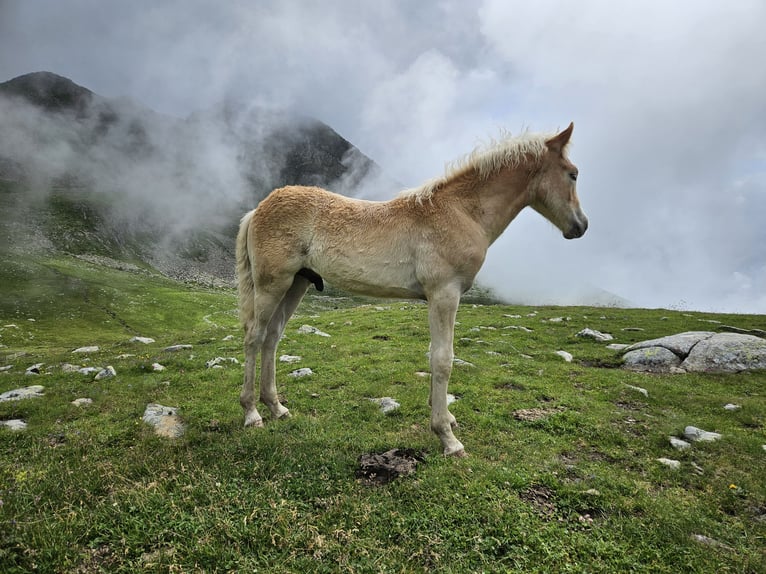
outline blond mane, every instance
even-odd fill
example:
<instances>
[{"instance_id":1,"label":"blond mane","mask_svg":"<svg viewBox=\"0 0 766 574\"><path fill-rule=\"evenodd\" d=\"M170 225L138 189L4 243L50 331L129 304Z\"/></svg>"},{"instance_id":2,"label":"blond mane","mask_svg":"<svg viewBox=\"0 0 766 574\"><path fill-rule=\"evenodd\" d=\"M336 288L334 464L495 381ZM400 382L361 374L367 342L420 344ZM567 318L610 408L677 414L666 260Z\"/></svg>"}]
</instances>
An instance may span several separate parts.
<instances>
[{"instance_id":1,"label":"blond mane","mask_svg":"<svg viewBox=\"0 0 766 574\"><path fill-rule=\"evenodd\" d=\"M430 199L436 191L452 180L465 174L470 171L475 171L478 180L484 180L505 168L518 166L525 156L530 156L534 159L540 158L547 149L545 142L551 138L553 134L537 134L526 132L518 136L513 136L509 133L503 132L500 137L481 144L464 157L447 165L444 175L427 181L419 187L403 190L398 196L406 198L413 198L420 202Z\"/></svg>"}]
</instances>

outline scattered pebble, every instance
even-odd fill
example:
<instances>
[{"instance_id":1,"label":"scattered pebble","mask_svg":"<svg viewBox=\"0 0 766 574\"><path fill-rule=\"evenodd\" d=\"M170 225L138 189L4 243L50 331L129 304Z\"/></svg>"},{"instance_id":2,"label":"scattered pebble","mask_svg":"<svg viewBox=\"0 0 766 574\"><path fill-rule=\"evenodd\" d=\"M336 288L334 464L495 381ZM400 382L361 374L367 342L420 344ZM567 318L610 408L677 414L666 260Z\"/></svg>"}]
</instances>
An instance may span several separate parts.
<instances>
[{"instance_id":1,"label":"scattered pebble","mask_svg":"<svg viewBox=\"0 0 766 574\"><path fill-rule=\"evenodd\" d=\"M178 345L173 345L162 349L166 352L176 352L184 350L190 350L194 347L193 346L189 344L176 344Z\"/></svg>"},{"instance_id":2,"label":"scattered pebble","mask_svg":"<svg viewBox=\"0 0 766 574\"><path fill-rule=\"evenodd\" d=\"M289 363L294 363L298 362L302 360L302 356L296 356L284 354L286 355L280 355L279 360L280 362Z\"/></svg>"},{"instance_id":3,"label":"scattered pebble","mask_svg":"<svg viewBox=\"0 0 766 574\"><path fill-rule=\"evenodd\" d=\"M147 337L135 336L129 340L129 342L134 343L150 344L155 342L156 341L152 338Z\"/></svg>"},{"instance_id":4,"label":"scattered pebble","mask_svg":"<svg viewBox=\"0 0 766 574\"><path fill-rule=\"evenodd\" d=\"M401 407L401 405L397 401L390 397L384 397L380 398L368 399L380 406L380 411L385 414L392 412Z\"/></svg>"},{"instance_id":5,"label":"scattered pebble","mask_svg":"<svg viewBox=\"0 0 766 574\"><path fill-rule=\"evenodd\" d=\"M733 550L731 547L716 540L707 536L698 534L692 534L691 539L697 542L705 545L729 550Z\"/></svg>"},{"instance_id":6,"label":"scattered pebble","mask_svg":"<svg viewBox=\"0 0 766 574\"><path fill-rule=\"evenodd\" d=\"M555 354L561 357L566 363L572 362L573 358L571 354L567 352L562 350L559 350L555 352Z\"/></svg>"},{"instance_id":7,"label":"scattered pebble","mask_svg":"<svg viewBox=\"0 0 766 574\"><path fill-rule=\"evenodd\" d=\"M475 365L474 364L456 357L453 360L453 364L458 366L462 366L475 367Z\"/></svg>"},{"instance_id":8,"label":"scattered pebble","mask_svg":"<svg viewBox=\"0 0 766 574\"><path fill-rule=\"evenodd\" d=\"M626 387L630 389L640 393L646 397L648 397L648 391L645 389L637 386L626 384Z\"/></svg>"},{"instance_id":9,"label":"scattered pebble","mask_svg":"<svg viewBox=\"0 0 766 574\"><path fill-rule=\"evenodd\" d=\"M309 325L303 325L296 331L300 334L313 334L324 337L330 337L329 334Z\"/></svg>"},{"instance_id":10,"label":"scattered pebble","mask_svg":"<svg viewBox=\"0 0 766 574\"><path fill-rule=\"evenodd\" d=\"M135 356L134 354L128 353L124 353L122 354L121 354L116 357L118 360L122 360L130 358Z\"/></svg>"},{"instance_id":11,"label":"scattered pebble","mask_svg":"<svg viewBox=\"0 0 766 574\"><path fill-rule=\"evenodd\" d=\"M234 364L239 364L239 361L235 358L232 357L228 358L220 357L216 357L206 362L206 368L222 367L222 363L228 362Z\"/></svg>"},{"instance_id":12,"label":"scattered pebble","mask_svg":"<svg viewBox=\"0 0 766 574\"><path fill-rule=\"evenodd\" d=\"M108 366L99 371L94 380L100 380L114 377L116 376L116 372L113 366Z\"/></svg>"},{"instance_id":13,"label":"scattered pebble","mask_svg":"<svg viewBox=\"0 0 766 574\"><path fill-rule=\"evenodd\" d=\"M84 375L88 375L90 374L99 372L100 369L99 369L95 367L82 367L77 370L77 372Z\"/></svg>"},{"instance_id":14,"label":"scattered pebble","mask_svg":"<svg viewBox=\"0 0 766 574\"><path fill-rule=\"evenodd\" d=\"M160 372L165 370L167 368L166 367L156 362L152 364L152 370L156 372Z\"/></svg>"},{"instance_id":15,"label":"scattered pebble","mask_svg":"<svg viewBox=\"0 0 766 574\"><path fill-rule=\"evenodd\" d=\"M728 411L734 411L738 410L742 408L741 405L734 404L730 403L727 403L723 408Z\"/></svg>"},{"instance_id":16,"label":"scattered pebble","mask_svg":"<svg viewBox=\"0 0 766 574\"><path fill-rule=\"evenodd\" d=\"M603 333L599 331L588 328L585 328L576 334L577 337L590 338L601 342L613 340L613 336L611 334Z\"/></svg>"},{"instance_id":17,"label":"scattered pebble","mask_svg":"<svg viewBox=\"0 0 766 574\"><path fill-rule=\"evenodd\" d=\"M41 374L41 369L44 364L45 363L37 363L27 368L25 372L25 375L37 375Z\"/></svg>"},{"instance_id":18,"label":"scattered pebble","mask_svg":"<svg viewBox=\"0 0 766 574\"><path fill-rule=\"evenodd\" d=\"M684 450L690 448L691 444L688 442L671 436L669 438L671 446L679 450Z\"/></svg>"},{"instance_id":19,"label":"scattered pebble","mask_svg":"<svg viewBox=\"0 0 766 574\"><path fill-rule=\"evenodd\" d=\"M677 460L670 459L666 458L657 458L656 460L662 464L663 464L674 470L680 468L680 462Z\"/></svg>"},{"instance_id":20,"label":"scattered pebble","mask_svg":"<svg viewBox=\"0 0 766 574\"><path fill-rule=\"evenodd\" d=\"M6 366L0 367L0 372L6 372L11 370L13 366L12 365L8 365Z\"/></svg>"},{"instance_id":21,"label":"scattered pebble","mask_svg":"<svg viewBox=\"0 0 766 574\"><path fill-rule=\"evenodd\" d=\"M234 339L234 335L228 335L224 337L223 336L222 341L229 341Z\"/></svg>"},{"instance_id":22,"label":"scattered pebble","mask_svg":"<svg viewBox=\"0 0 766 574\"><path fill-rule=\"evenodd\" d=\"M432 375L428 372L420 371L416 372L415 371L415 375L421 378L427 378L431 376Z\"/></svg>"},{"instance_id":23,"label":"scattered pebble","mask_svg":"<svg viewBox=\"0 0 766 574\"><path fill-rule=\"evenodd\" d=\"M83 406L92 404L92 399L88 398L79 398L75 400L70 403L76 406Z\"/></svg>"}]
</instances>

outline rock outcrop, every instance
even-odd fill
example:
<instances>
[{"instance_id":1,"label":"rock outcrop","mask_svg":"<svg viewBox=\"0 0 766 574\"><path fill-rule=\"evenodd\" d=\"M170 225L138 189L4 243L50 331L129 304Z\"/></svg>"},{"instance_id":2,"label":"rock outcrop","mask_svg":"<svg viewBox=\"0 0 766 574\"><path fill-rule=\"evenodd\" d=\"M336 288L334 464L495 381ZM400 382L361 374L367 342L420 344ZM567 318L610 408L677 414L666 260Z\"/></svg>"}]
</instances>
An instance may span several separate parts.
<instances>
[{"instance_id":1,"label":"rock outcrop","mask_svg":"<svg viewBox=\"0 0 766 574\"><path fill-rule=\"evenodd\" d=\"M632 370L661 373L676 372L704 372L727 373L766 369L766 339L751 335L735 333L717 333L705 331L692 331L636 343L624 349L623 363L625 368Z\"/></svg>"}]
</instances>

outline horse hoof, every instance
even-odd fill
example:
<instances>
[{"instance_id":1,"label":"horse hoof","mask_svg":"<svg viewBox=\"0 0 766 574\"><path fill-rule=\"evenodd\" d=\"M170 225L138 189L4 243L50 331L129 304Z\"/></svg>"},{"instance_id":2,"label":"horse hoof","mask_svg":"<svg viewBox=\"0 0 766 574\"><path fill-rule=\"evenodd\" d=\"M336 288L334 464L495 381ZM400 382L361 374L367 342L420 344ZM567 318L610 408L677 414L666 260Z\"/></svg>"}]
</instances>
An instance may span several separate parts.
<instances>
[{"instance_id":1,"label":"horse hoof","mask_svg":"<svg viewBox=\"0 0 766 574\"><path fill-rule=\"evenodd\" d=\"M291 413L286 408L285 411L277 416L277 420L285 420L291 418Z\"/></svg>"},{"instance_id":2,"label":"horse hoof","mask_svg":"<svg viewBox=\"0 0 766 574\"><path fill-rule=\"evenodd\" d=\"M468 456L468 455L462 447L461 449L454 451L448 452L445 448L444 457L464 458Z\"/></svg>"},{"instance_id":3,"label":"horse hoof","mask_svg":"<svg viewBox=\"0 0 766 574\"><path fill-rule=\"evenodd\" d=\"M250 427L261 428L265 426L262 419L259 415L254 417L246 417L244 424L245 428Z\"/></svg>"}]
</instances>

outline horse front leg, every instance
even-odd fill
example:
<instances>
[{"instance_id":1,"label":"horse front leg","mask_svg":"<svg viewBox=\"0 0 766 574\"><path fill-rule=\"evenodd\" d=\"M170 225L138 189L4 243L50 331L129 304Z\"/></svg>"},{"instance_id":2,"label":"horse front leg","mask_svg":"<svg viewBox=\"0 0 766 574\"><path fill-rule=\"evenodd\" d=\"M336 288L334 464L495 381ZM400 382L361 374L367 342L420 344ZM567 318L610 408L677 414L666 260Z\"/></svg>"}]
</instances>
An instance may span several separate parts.
<instances>
[{"instance_id":1,"label":"horse front leg","mask_svg":"<svg viewBox=\"0 0 766 574\"><path fill-rule=\"evenodd\" d=\"M460 290L446 289L429 298L429 323L431 338L431 354L430 358L431 374L431 388L429 401L431 406L431 429L440 439L445 456L461 456L465 454L463 444L454 436L452 428L457 424L454 416L449 412L447 404L447 390L452 368L454 354L453 347L454 324L460 297Z\"/></svg>"}]
</instances>

